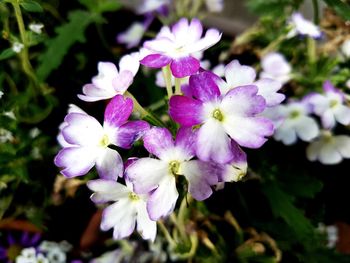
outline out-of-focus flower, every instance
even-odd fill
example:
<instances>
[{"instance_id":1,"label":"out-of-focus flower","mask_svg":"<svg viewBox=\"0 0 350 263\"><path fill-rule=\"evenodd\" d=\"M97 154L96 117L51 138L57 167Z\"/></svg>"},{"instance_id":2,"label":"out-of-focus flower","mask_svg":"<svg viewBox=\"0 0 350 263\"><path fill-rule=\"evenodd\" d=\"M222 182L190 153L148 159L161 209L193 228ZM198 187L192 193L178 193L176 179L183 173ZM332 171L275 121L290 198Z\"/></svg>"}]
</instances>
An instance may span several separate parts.
<instances>
[{"instance_id":1,"label":"out-of-focus flower","mask_svg":"<svg viewBox=\"0 0 350 263\"><path fill-rule=\"evenodd\" d=\"M140 42L144 34L146 29L143 23L135 22L125 31L117 35L117 42L121 44L126 44L126 47L129 49L137 46Z\"/></svg>"},{"instance_id":2,"label":"out-of-focus flower","mask_svg":"<svg viewBox=\"0 0 350 263\"><path fill-rule=\"evenodd\" d=\"M145 130L149 129L149 123L142 121L127 121L133 110L133 101L118 94L108 104L105 111L103 126L94 118L86 114L73 112L68 114L65 118L66 125L62 130L62 134L66 142L71 145L61 149L54 159L56 166L65 168L60 172L67 177L81 176L85 174L95 165L98 172L101 178L115 179L123 174L123 162L118 152L108 147L111 144L115 145L122 148L129 149L135 141L141 137Z\"/></svg>"},{"instance_id":3,"label":"out-of-focus flower","mask_svg":"<svg viewBox=\"0 0 350 263\"><path fill-rule=\"evenodd\" d=\"M210 12L217 13L222 12L222 11L224 7L224 1L222 0L205 0L205 4L207 8L208 11Z\"/></svg>"},{"instance_id":4,"label":"out-of-focus flower","mask_svg":"<svg viewBox=\"0 0 350 263\"><path fill-rule=\"evenodd\" d=\"M90 199L96 203L104 203L112 201L114 203L105 208L103 212L101 224L101 229L105 231L113 228L113 235L114 239L121 239L131 235L135 228L136 223L137 230L144 239L149 239L154 241L156 234L156 222L151 220L147 212L146 205L148 198L148 193L144 194L136 194L133 189L133 186L127 177L125 177L126 186L119 183L113 180L106 180L100 179L89 181L87 184L88 188L94 192Z\"/></svg>"},{"instance_id":5,"label":"out-of-focus flower","mask_svg":"<svg viewBox=\"0 0 350 263\"><path fill-rule=\"evenodd\" d=\"M279 117L285 119L277 128L275 132L274 137L277 141L282 141L285 145L290 145L296 142L298 137L304 141L310 141L318 136L319 132L319 128L314 118L308 116L311 112L311 110L306 102L300 102L292 101L285 105L278 105L277 107L271 108Z\"/></svg>"},{"instance_id":6,"label":"out-of-focus flower","mask_svg":"<svg viewBox=\"0 0 350 263\"><path fill-rule=\"evenodd\" d=\"M322 36L322 32L320 30L318 26L317 26L312 22L304 18L301 13L296 12L291 15L291 17L289 23L291 27L292 27L287 36L289 38L299 35L304 36L308 36L316 39L321 37Z\"/></svg>"},{"instance_id":7,"label":"out-of-focus flower","mask_svg":"<svg viewBox=\"0 0 350 263\"><path fill-rule=\"evenodd\" d=\"M13 141L14 138L12 132L7 130L3 128L0 128L0 143L4 143Z\"/></svg>"},{"instance_id":8,"label":"out-of-focus flower","mask_svg":"<svg viewBox=\"0 0 350 263\"><path fill-rule=\"evenodd\" d=\"M117 95L122 95L128 88L132 84L134 76L135 76L139 68L139 53L132 53L132 54L123 56L119 63L119 73L117 67L113 63L109 62L98 62L98 75L92 78L92 83L84 85L82 90L84 95L79 94L78 97L82 100L90 102L95 101L108 99L112 98Z\"/></svg>"},{"instance_id":9,"label":"out-of-focus flower","mask_svg":"<svg viewBox=\"0 0 350 263\"><path fill-rule=\"evenodd\" d=\"M282 83L283 84L289 81L291 77L290 75L291 71L291 67L290 65L282 54L275 52L271 52L273 53L269 53L262 58L261 62L262 70L263 70L260 74L261 79L262 78L268 78L276 80Z\"/></svg>"},{"instance_id":10,"label":"out-of-focus flower","mask_svg":"<svg viewBox=\"0 0 350 263\"><path fill-rule=\"evenodd\" d=\"M162 13L162 9L165 7L169 6L171 0L121 0L122 3L127 7L132 9L136 11L137 14L145 14L157 11Z\"/></svg>"},{"instance_id":11,"label":"out-of-focus flower","mask_svg":"<svg viewBox=\"0 0 350 263\"><path fill-rule=\"evenodd\" d=\"M317 160L324 164L328 165L332 165L340 163L344 158L350 158L350 136L342 135L333 135L329 130L325 130L321 132L319 137L315 140L309 144L306 150L308 160L313 161Z\"/></svg>"},{"instance_id":12,"label":"out-of-focus flower","mask_svg":"<svg viewBox=\"0 0 350 263\"><path fill-rule=\"evenodd\" d=\"M35 33L40 34L42 33L42 28L43 30L44 25L40 23L32 23L29 25L29 29Z\"/></svg>"},{"instance_id":13,"label":"out-of-focus flower","mask_svg":"<svg viewBox=\"0 0 350 263\"><path fill-rule=\"evenodd\" d=\"M257 115L264 111L266 104L265 100L262 96L258 95L258 88L253 85L242 86L234 88L222 96L219 88L216 83L212 73L207 72L203 72L190 77L190 88L193 95L196 99L190 97L180 96L174 96L170 99L169 115L177 122L184 126L192 126L201 125L198 129L198 136L196 142L196 154L202 161L212 161L223 164L228 163L234 158L234 153L232 147L232 140L241 146L251 148L258 148L262 146L267 139L265 137L273 134L273 123L268 119Z\"/></svg>"},{"instance_id":14,"label":"out-of-focus flower","mask_svg":"<svg viewBox=\"0 0 350 263\"><path fill-rule=\"evenodd\" d=\"M16 118L15 114L13 110L5 112L4 112L1 114L11 119L16 120Z\"/></svg>"},{"instance_id":15,"label":"out-of-focus flower","mask_svg":"<svg viewBox=\"0 0 350 263\"><path fill-rule=\"evenodd\" d=\"M57 263L53 261L51 261L42 254L41 253L37 253L35 248L33 247L29 248L26 248L22 250L20 255L16 257L16 263ZM64 262L59 262L62 263Z\"/></svg>"},{"instance_id":16,"label":"out-of-focus flower","mask_svg":"<svg viewBox=\"0 0 350 263\"><path fill-rule=\"evenodd\" d=\"M199 60L192 56L193 54L207 49L215 44L220 40L221 35L217 29L208 29L204 37L202 37L203 28L201 22L197 19L193 19L189 22L186 18L182 18L177 23L173 25L171 29L167 26L164 26L158 34L155 39L145 42L143 46L151 51L151 54L143 58L139 63L152 68L161 68L169 64L172 74L177 78L182 78L196 73L200 67Z\"/></svg>"},{"instance_id":17,"label":"out-of-focus flower","mask_svg":"<svg viewBox=\"0 0 350 263\"><path fill-rule=\"evenodd\" d=\"M350 90L350 79L348 80L347 80L345 84L347 88L349 88Z\"/></svg>"},{"instance_id":18,"label":"out-of-focus flower","mask_svg":"<svg viewBox=\"0 0 350 263\"><path fill-rule=\"evenodd\" d=\"M349 58L350 56L350 39L346 39L348 40L344 41L341 47L341 51L345 56Z\"/></svg>"},{"instance_id":19,"label":"out-of-focus flower","mask_svg":"<svg viewBox=\"0 0 350 263\"><path fill-rule=\"evenodd\" d=\"M0 100L4 94L4 92L0 90Z\"/></svg>"},{"instance_id":20,"label":"out-of-focus flower","mask_svg":"<svg viewBox=\"0 0 350 263\"><path fill-rule=\"evenodd\" d=\"M65 241L58 243L50 241L44 241L39 245L38 250L43 253L48 260L49 263L63 263L67 262L67 252L71 250L72 249L72 245Z\"/></svg>"},{"instance_id":21,"label":"out-of-focus flower","mask_svg":"<svg viewBox=\"0 0 350 263\"><path fill-rule=\"evenodd\" d=\"M14 42L12 46L12 50L16 53L20 53L23 48L24 48L24 44L23 44L19 42Z\"/></svg>"}]
</instances>

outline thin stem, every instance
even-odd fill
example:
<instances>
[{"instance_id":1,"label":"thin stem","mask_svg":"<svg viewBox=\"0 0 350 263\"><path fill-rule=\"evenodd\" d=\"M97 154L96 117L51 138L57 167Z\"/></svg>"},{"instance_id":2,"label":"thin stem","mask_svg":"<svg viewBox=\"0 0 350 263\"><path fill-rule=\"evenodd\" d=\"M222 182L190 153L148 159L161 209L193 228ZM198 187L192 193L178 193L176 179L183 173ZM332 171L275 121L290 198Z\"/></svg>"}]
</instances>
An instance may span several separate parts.
<instances>
[{"instance_id":1,"label":"thin stem","mask_svg":"<svg viewBox=\"0 0 350 263\"><path fill-rule=\"evenodd\" d=\"M312 0L313 8L314 15L313 19L315 24L319 24L319 9L318 0Z\"/></svg>"},{"instance_id":2,"label":"thin stem","mask_svg":"<svg viewBox=\"0 0 350 263\"><path fill-rule=\"evenodd\" d=\"M281 35L276 39L269 44L269 45L259 52L260 57L263 57L270 52L276 50L277 48L280 44L285 38L285 35L281 34L283 35Z\"/></svg>"},{"instance_id":3,"label":"thin stem","mask_svg":"<svg viewBox=\"0 0 350 263\"><path fill-rule=\"evenodd\" d=\"M170 65L168 65L162 68L162 70L164 79L166 86L167 93L168 97L169 100L173 94L172 85L172 83L171 78L172 78L170 69Z\"/></svg>"},{"instance_id":4,"label":"thin stem","mask_svg":"<svg viewBox=\"0 0 350 263\"><path fill-rule=\"evenodd\" d=\"M157 222L160 228L164 235L164 236L170 245L170 246L174 248L175 246L176 248L176 243L171 236L164 224L163 221L160 220L158 221Z\"/></svg>"},{"instance_id":5,"label":"thin stem","mask_svg":"<svg viewBox=\"0 0 350 263\"><path fill-rule=\"evenodd\" d=\"M308 37L307 40L307 50L308 60L310 64L314 64L316 61L316 43L314 39L310 37Z\"/></svg>"},{"instance_id":6,"label":"thin stem","mask_svg":"<svg viewBox=\"0 0 350 263\"><path fill-rule=\"evenodd\" d=\"M182 91L181 93L181 83L182 79L180 78L175 78L175 95L181 95Z\"/></svg>"},{"instance_id":7,"label":"thin stem","mask_svg":"<svg viewBox=\"0 0 350 263\"><path fill-rule=\"evenodd\" d=\"M187 208L188 204L192 202L193 198L189 195L185 195L183 199L180 205L180 206L177 218L177 225L179 229L180 234L184 240L187 240L188 238L186 232L185 223Z\"/></svg>"}]
</instances>

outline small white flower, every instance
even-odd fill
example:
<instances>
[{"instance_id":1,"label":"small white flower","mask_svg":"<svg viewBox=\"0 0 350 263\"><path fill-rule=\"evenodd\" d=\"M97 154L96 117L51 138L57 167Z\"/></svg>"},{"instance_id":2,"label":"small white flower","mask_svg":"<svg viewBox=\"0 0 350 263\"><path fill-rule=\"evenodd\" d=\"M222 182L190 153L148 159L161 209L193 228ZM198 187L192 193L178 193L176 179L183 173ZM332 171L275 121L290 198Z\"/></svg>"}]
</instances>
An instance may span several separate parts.
<instances>
[{"instance_id":1,"label":"small white flower","mask_svg":"<svg viewBox=\"0 0 350 263\"><path fill-rule=\"evenodd\" d=\"M32 23L29 25L29 29L35 33L40 34L42 33L42 28L43 30L44 25L40 23Z\"/></svg>"},{"instance_id":2,"label":"small white flower","mask_svg":"<svg viewBox=\"0 0 350 263\"><path fill-rule=\"evenodd\" d=\"M32 129L29 131L29 137L34 139L35 138L39 135L41 131L36 127Z\"/></svg>"},{"instance_id":3,"label":"small white flower","mask_svg":"<svg viewBox=\"0 0 350 263\"><path fill-rule=\"evenodd\" d=\"M126 31L119 34L118 33L117 40L118 42L122 44L126 44L127 48L132 48L138 46L144 34L146 29L144 24L138 22L134 22Z\"/></svg>"},{"instance_id":4,"label":"small white flower","mask_svg":"<svg viewBox=\"0 0 350 263\"><path fill-rule=\"evenodd\" d=\"M224 7L224 1L222 0L205 0L205 3L207 8L209 12L217 13L222 12L222 11Z\"/></svg>"},{"instance_id":5,"label":"small white flower","mask_svg":"<svg viewBox=\"0 0 350 263\"><path fill-rule=\"evenodd\" d=\"M312 22L304 18L301 13L293 13L290 20L289 24L290 24L292 28L290 32L288 33L287 38L291 38L297 35L306 36L308 36L315 39L319 38L323 35L322 34L318 26L317 26Z\"/></svg>"},{"instance_id":6,"label":"small white flower","mask_svg":"<svg viewBox=\"0 0 350 263\"><path fill-rule=\"evenodd\" d=\"M350 39L346 39L348 40L344 41L341 47L341 51L345 56L349 58L350 56Z\"/></svg>"},{"instance_id":7,"label":"small white flower","mask_svg":"<svg viewBox=\"0 0 350 263\"><path fill-rule=\"evenodd\" d=\"M291 76L291 71L292 69L290 65L283 55L281 53L273 52L264 56L261 61L262 70L263 70L260 74L261 79L262 78L268 78L273 79L282 83L283 84L287 83L290 80Z\"/></svg>"},{"instance_id":8,"label":"small white flower","mask_svg":"<svg viewBox=\"0 0 350 263\"><path fill-rule=\"evenodd\" d=\"M11 132L3 128L0 128L0 143L4 143L12 141L14 138Z\"/></svg>"},{"instance_id":9,"label":"small white flower","mask_svg":"<svg viewBox=\"0 0 350 263\"><path fill-rule=\"evenodd\" d=\"M16 53L20 53L21 51L24 47L25 46L21 43L19 42L14 42L12 46L12 50Z\"/></svg>"},{"instance_id":10,"label":"small white flower","mask_svg":"<svg viewBox=\"0 0 350 263\"><path fill-rule=\"evenodd\" d=\"M3 115L8 117L14 120L16 120L16 117L13 111L6 111L8 112L3 112Z\"/></svg>"},{"instance_id":11,"label":"small white flower","mask_svg":"<svg viewBox=\"0 0 350 263\"><path fill-rule=\"evenodd\" d=\"M4 92L2 91L0 91L0 100L4 94Z\"/></svg>"},{"instance_id":12,"label":"small white flower","mask_svg":"<svg viewBox=\"0 0 350 263\"><path fill-rule=\"evenodd\" d=\"M32 158L37 160L42 158L42 156L40 152L40 149L37 147L33 147L32 152L31 150L31 154Z\"/></svg>"}]
</instances>

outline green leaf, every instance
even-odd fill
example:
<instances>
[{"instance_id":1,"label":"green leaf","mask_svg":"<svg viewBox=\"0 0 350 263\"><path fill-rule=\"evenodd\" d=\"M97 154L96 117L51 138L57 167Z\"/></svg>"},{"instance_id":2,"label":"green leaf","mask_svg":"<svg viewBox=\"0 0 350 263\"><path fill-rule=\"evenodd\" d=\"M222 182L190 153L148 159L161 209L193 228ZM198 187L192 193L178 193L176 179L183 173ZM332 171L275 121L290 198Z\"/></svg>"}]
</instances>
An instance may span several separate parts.
<instances>
[{"instance_id":1,"label":"green leaf","mask_svg":"<svg viewBox=\"0 0 350 263\"><path fill-rule=\"evenodd\" d=\"M344 1L338 0L324 0L329 7L333 8L336 12L338 14L344 19L346 20L350 20L350 5L343 2Z\"/></svg>"},{"instance_id":2,"label":"green leaf","mask_svg":"<svg viewBox=\"0 0 350 263\"><path fill-rule=\"evenodd\" d=\"M17 53L15 52L14 52L12 48L8 48L4 50L0 53L0 60L4 60L9 58L15 55Z\"/></svg>"},{"instance_id":3,"label":"green leaf","mask_svg":"<svg viewBox=\"0 0 350 263\"><path fill-rule=\"evenodd\" d=\"M54 69L58 68L62 61L64 57L68 52L70 48L74 43L79 42L85 42L84 32L88 25L97 19L96 16L91 15L91 13L84 11L80 10L76 10L69 14L69 22L60 26L56 30L57 36L51 39L46 42L47 50L39 58L40 65L37 69L37 74L40 80L44 81Z\"/></svg>"},{"instance_id":4,"label":"green leaf","mask_svg":"<svg viewBox=\"0 0 350 263\"><path fill-rule=\"evenodd\" d=\"M92 0L79 0L80 3L90 10L90 11L99 13L108 12L113 12L118 10L123 6L116 0L98 0L100 1Z\"/></svg>"},{"instance_id":5,"label":"green leaf","mask_svg":"<svg viewBox=\"0 0 350 263\"><path fill-rule=\"evenodd\" d=\"M43 12L43 9L39 3L33 0L24 0L20 2L20 4L22 7L24 9L29 12Z\"/></svg>"}]
</instances>

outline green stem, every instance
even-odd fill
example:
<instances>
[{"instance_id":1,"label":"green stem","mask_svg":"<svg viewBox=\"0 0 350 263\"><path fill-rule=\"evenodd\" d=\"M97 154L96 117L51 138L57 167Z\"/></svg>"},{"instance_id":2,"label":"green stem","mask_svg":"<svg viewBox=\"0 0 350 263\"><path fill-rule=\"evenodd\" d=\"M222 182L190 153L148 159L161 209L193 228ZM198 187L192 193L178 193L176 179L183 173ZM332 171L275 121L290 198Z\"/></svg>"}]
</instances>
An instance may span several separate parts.
<instances>
[{"instance_id":1,"label":"green stem","mask_svg":"<svg viewBox=\"0 0 350 263\"><path fill-rule=\"evenodd\" d=\"M175 78L175 95L181 95L182 91L181 93L181 80L183 79L179 78Z\"/></svg>"},{"instance_id":2,"label":"green stem","mask_svg":"<svg viewBox=\"0 0 350 263\"><path fill-rule=\"evenodd\" d=\"M285 34L284 36L283 34L278 37L278 38L273 41L266 47L262 50L260 52L260 57L264 57L264 56L272 51L275 51L280 44L285 38Z\"/></svg>"},{"instance_id":3,"label":"green stem","mask_svg":"<svg viewBox=\"0 0 350 263\"><path fill-rule=\"evenodd\" d=\"M186 196L185 195L180 205L179 212L177 218L177 223L181 237L185 240L189 239L188 238L186 232L185 224L187 208L187 205L192 202L193 198L189 195Z\"/></svg>"},{"instance_id":4,"label":"green stem","mask_svg":"<svg viewBox=\"0 0 350 263\"><path fill-rule=\"evenodd\" d=\"M319 24L319 9L318 0L312 0L313 8L314 15L313 19L315 24Z\"/></svg>"},{"instance_id":5,"label":"green stem","mask_svg":"<svg viewBox=\"0 0 350 263\"><path fill-rule=\"evenodd\" d=\"M171 236L164 224L163 221L160 220L158 221L157 222L166 239L171 247L174 248L176 247L176 243Z\"/></svg>"},{"instance_id":6,"label":"green stem","mask_svg":"<svg viewBox=\"0 0 350 263\"><path fill-rule=\"evenodd\" d=\"M165 81L166 87L168 98L169 100L173 94L172 85L172 83L171 78L172 78L170 69L170 65L168 65L162 68L163 76Z\"/></svg>"},{"instance_id":7,"label":"green stem","mask_svg":"<svg viewBox=\"0 0 350 263\"><path fill-rule=\"evenodd\" d=\"M316 61L316 42L313 38L309 37L307 39L307 50L308 60L310 64L314 64Z\"/></svg>"}]
</instances>

